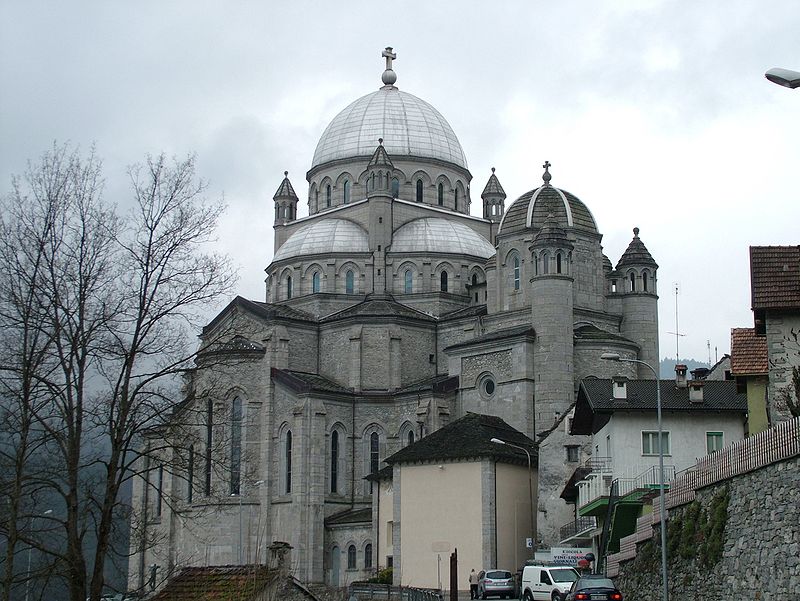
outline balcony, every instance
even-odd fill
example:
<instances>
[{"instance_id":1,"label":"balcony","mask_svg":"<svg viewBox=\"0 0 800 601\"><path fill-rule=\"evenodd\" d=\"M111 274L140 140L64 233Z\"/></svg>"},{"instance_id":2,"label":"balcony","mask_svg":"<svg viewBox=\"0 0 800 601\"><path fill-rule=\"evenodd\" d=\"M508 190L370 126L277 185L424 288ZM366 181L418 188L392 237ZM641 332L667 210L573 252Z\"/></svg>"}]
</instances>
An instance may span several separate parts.
<instances>
[{"instance_id":1,"label":"balcony","mask_svg":"<svg viewBox=\"0 0 800 601\"><path fill-rule=\"evenodd\" d=\"M602 516L606 512L611 493L612 483L616 481L615 499L621 503L639 503L645 499L650 497L659 490L659 468L654 466L646 468L634 477L617 476L611 471L609 458L598 458L596 465L600 468L589 473L584 480L577 484L578 492L578 512L580 516ZM664 466L664 479L666 483L675 478L675 467L671 466ZM643 469L640 467L632 469Z\"/></svg>"},{"instance_id":2,"label":"balcony","mask_svg":"<svg viewBox=\"0 0 800 601\"><path fill-rule=\"evenodd\" d=\"M581 539L586 539L591 538L591 534L597 527L597 519L593 516L587 516L585 517L580 517L564 525L560 529L560 541L562 544Z\"/></svg>"}]
</instances>

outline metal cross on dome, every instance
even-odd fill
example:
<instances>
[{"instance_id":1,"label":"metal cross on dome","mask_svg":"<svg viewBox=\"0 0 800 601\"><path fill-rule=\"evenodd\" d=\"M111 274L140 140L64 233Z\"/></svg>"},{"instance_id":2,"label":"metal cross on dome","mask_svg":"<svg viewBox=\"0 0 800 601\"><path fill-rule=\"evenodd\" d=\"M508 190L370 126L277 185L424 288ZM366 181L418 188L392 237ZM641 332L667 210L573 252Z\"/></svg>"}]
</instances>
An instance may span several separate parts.
<instances>
[{"instance_id":1,"label":"metal cross on dome","mask_svg":"<svg viewBox=\"0 0 800 601\"><path fill-rule=\"evenodd\" d=\"M392 70L392 61L397 59L396 53L392 52L392 47L386 47L384 51L380 55L386 59L386 70Z\"/></svg>"},{"instance_id":2,"label":"metal cross on dome","mask_svg":"<svg viewBox=\"0 0 800 601\"><path fill-rule=\"evenodd\" d=\"M543 174L542 178L545 184L549 184L550 181L552 177L550 173L549 172L549 168L551 164L547 159L544 164L542 166L545 170L544 174Z\"/></svg>"}]
</instances>

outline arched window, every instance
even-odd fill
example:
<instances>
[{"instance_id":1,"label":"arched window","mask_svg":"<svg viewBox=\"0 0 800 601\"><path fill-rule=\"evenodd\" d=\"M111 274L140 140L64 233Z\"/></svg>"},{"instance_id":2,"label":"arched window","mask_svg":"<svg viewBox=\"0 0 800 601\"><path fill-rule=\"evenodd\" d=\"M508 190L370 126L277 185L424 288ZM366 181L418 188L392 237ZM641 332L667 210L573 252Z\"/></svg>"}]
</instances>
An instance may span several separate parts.
<instances>
[{"instance_id":1,"label":"arched window","mask_svg":"<svg viewBox=\"0 0 800 601\"><path fill-rule=\"evenodd\" d=\"M413 273L411 269L407 269L404 274L404 292L407 294L411 294L413 291Z\"/></svg>"},{"instance_id":2,"label":"arched window","mask_svg":"<svg viewBox=\"0 0 800 601\"><path fill-rule=\"evenodd\" d=\"M632 292L636 291L635 277L635 273L631 272L629 277L630 285L630 291Z\"/></svg>"},{"instance_id":3,"label":"arched window","mask_svg":"<svg viewBox=\"0 0 800 601\"><path fill-rule=\"evenodd\" d=\"M380 441L378 432L373 432L370 436L370 473L373 474L379 471L379 463Z\"/></svg>"},{"instance_id":4,"label":"arched window","mask_svg":"<svg viewBox=\"0 0 800 601\"><path fill-rule=\"evenodd\" d=\"M545 274L549 274L549 255L546 251L541 254L542 260L542 273Z\"/></svg>"},{"instance_id":5,"label":"arched window","mask_svg":"<svg viewBox=\"0 0 800 601\"><path fill-rule=\"evenodd\" d=\"M345 275L345 282L346 294L354 294L354 273L352 270L348 270Z\"/></svg>"},{"instance_id":6,"label":"arched window","mask_svg":"<svg viewBox=\"0 0 800 601\"><path fill-rule=\"evenodd\" d=\"M562 255L560 252L556 254L556 273L561 274L562 272Z\"/></svg>"},{"instance_id":7,"label":"arched window","mask_svg":"<svg viewBox=\"0 0 800 601\"><path fill-rule=\"evenodd\" d=\"M438 206L443 206L444 202L444 191L443 184L439 182L438 186L437 193Z\"/></svg>"},{"instance_id":8,"label":"arched window","mask_svg":"<svg viewBox=\"0 0 800 601\"><path fill-rule=\"evenodd\" d=\"M399 179L394 177L391 181L391 194L393 198L398 198L399 196L399 190L400 186Z\"/></svg>"},{"instance_id":9,"label":"arched window","mask_svg":"<svg viewBox=\"0 0 800 601\"><path fill-rule=\"evenodd\" d=\"M284 492L287 494L291 493L292 487L292 432L287 430L285 439L284 458L284 479L285 483Z\"/></svg>"},{"instance_id":10,"label":"arched window","mask_svg":"<svg viewBox=\"0 0 800 601\"><path fill-rule=\"evenodd\" d=\"M331 436L331 454L330 477L330 493L338 493L338 473L339 451L339 435L338 431L334 430Z\"/></svg>"},{"instance_id":11,"label":"arched window","mask_svg":"<svg viewBox=\"0 0 800 601\"><path fill-rule=\"evenodd\" d=\"M648 274L646 271L642 273L642 288L644 292L648 292Z\"/></svg>"},{"instance_id":12,"label":"arched window","mask_svg":"<svg viewBox=\"0 0 800 601\"><path fill-rule=\"evenodd\" d=\"M343 202L346 204L350 202L350 184L349 180L344 180L343 185Z\"/></svg>"},{"instance_id":13,"label":"arched window","mask_svg":"<svg viewBox=\"0 0 800 601\"><path fill-rule=\"evenodd\" d=\"M455 189L454 198L454 208L457 212L458 211L459 205L459 192L458 188Z\"/></svg>"},{"instance_id":14,"label":"arched window","mask_svg":"<svg viewBox=\"0 0 800 601\"><path fill-rule=\"evenodd\" d=\"M160 464L158 468L157 475L157 485L156 512L156 516L161 516L162 514L163 485L164 483L164 469L163 464Z\"/></svg>"},{"instance_id":15,"label":"arched window","mask_svg":"<svg viewBox=\"0 0 800 601\"><path fill-rule=\"evenodd\" d=\"M204 474L205 478L204 487L204 492L206 496L211 495L212 471L212 454L213 432L213 402L208 399L206 410L206 438L205 459Z\"/></svg>"},{"instance_id":16,"label":"arched window","mask_svg":"<svg viewBox=\"0 0 800 601\"><path fill-rule=\"evenodd\" d=\"M194 474L195 452L194 445L190 445L188 450L187 467L187 502L191 503L193 502L194 482Z\"/></svg>"},{"instance_id":17,"label":"arched window","mask_svg":"<svg viewBox=\"0 0 800 601\"><path fill-rule=\"evenodd\" d=\"M318 211L320 207L319 206L319 190L315 190L315 210Z\"/></svg>"},{"instance_id":18,"label":"arched window","mask_svg":"<svg viewBox=\"0 0 800 601\"><path fill-rule=\"evenodd\" d=\"M415 434L413 430L409 430L407 437L407 445L412 445L415 441Z\"/></svg>"},{"instance_id":19,"label":"arched window","mask_svg":"<svg viewBox=\"0 0 800 601\"><path fill-rule=\"evenodd\" d=\"M240 397L235 397L232 402L231 409L231 442L230 475L230 495L239 495L241 490L241 462L242 440L242 403Z\"/></svg>"},{"instance_id":20,"label":"arched window","mask_svg":"<svg viewBox=\"0 0 800 601\"><path fill-rule=\"evenodd\" d=\"M423 181L419 178L416 183L416 201L419 202L423 202Z\"/></svg>"},{"instance_id":21,"label":"arched window","mask_svg":"<svg viewBox=\"0 0 800 601\"><path fill-rule=\"evenodd\" d=\"M447 271L442 271L440 275L440 289L443 293L448 291L448 275Z\"/></svg>"},{"instance_id":22,"label":"arched window","mask_svg":"<svg viewBox=\"0 0 800 601\"><path fill-rule=\"evenodd\" d=\"M315 293L319 293L320 291L320 273L315 271L312 277L312 292Z\"/></svg>"},{"instance_id":23,"label":"arched window","mask_svg":"<svg viewBox=\"0 0 800 601\"><path fill-rule=\"evenodd\" d=\"M293 286L292 277L288 275L286 282L286 298L291 300L293 291Z\"/></svg>"},{"instance_id":24,"label":"arched window","mask_svg":"<svg viewBox=\"0 0 800 601\"><path fill-rule=\"evenodd\" d=\"M356 549L355 545L349 545L347 553L347 569L356 569Z\"/></svg>"},{"instance_id":25,"label":"arched window","mask_svg":"<svg viewBox=\"0 0 800 601\"><path fill-rule=\"evenodd\" d=\"M477 285L477 274L473 274L471 279L471 283L473 286Z\"/></svg>"},{"instance_id":26,"label":"arched window","mask_svg":"<svg viewBox=\"0 0 800 601\"><path fill-rule=\"evenodd\" d=\"M515 255L513 258L513 272L514 286L514 290L520 290L520 261L519 257Z\"/></svg>"},{"instance_id":27,"label":"arched window","mask_svg":"<svg viewBox=\"0 0 800 601\"><path fill-rule=\"evenodd\" d=\"M369 543L365 545L364 552L364 569L371 569L373 565L372 550L372 545L373 544Z\"/></svg>"},{"instance_id":28,"label":"arched window","mask_svg":"<svg viewBox=\"0 0 800 601\"><path fill-rule=\"evenodd\" d=\"M332 189L330 183L326 188L326 207L331 207L332 195Z\"/></svg>"}]
</instances>

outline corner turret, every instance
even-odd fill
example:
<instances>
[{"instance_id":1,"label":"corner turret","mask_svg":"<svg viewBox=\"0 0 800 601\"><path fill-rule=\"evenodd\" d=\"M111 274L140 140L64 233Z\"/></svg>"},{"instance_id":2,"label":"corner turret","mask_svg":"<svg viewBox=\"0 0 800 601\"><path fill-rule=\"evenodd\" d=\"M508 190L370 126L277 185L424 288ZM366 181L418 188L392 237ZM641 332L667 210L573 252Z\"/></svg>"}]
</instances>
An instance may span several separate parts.
<instances>
[{"instance_id":1,"label":"corner turret","mask_svg":"<svg viewBox=\"0 0 800 601\"><path fill-rule=\"evenodd\" d=\"M492 173L481 195L483 202L483 218L495 222L500 222L504 213L504 202L506 195L503 188L495 174L495 167L490 168Z\"/></svg>"},{"instance_id":2,"label":"corner turret","mask_svg":"<svg viewBox=\"0 0 800 601\"><path fill-rule=\"evenodd\" d=\"M297 219L297 208L298 198L288 177L288 171L284 171L284 178L274 196L273 199L275 203L275 218L274 225L282 225Z\"/></svg>"}]
</instances>

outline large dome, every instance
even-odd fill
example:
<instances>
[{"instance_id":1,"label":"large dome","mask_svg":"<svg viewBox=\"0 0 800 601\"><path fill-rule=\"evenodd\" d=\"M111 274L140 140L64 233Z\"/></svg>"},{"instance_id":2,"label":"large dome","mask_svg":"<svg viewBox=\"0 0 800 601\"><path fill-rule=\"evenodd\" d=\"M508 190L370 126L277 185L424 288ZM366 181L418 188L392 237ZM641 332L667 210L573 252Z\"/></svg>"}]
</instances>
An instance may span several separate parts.
<instances>
[{"instance_id":1,"label":"large dome","mask_svg":"<svg viewBox=\"0 0 800 601\"><path fill-rule=\"evenodd\" d=\"M368 159L374 151L380 137L390 157L397 159L409 156L442 160L467 169L467 162L462 148L454 132L443 116L431 105L413 95L388 85L353 102L336 116L327 127L319 141L314 154L312 168L334 160L360 157Z\"/></svg>"},{"instance_id":2,"label":"large dome","mask_svg":"<svg viewBox=\"0 0 800 601\"><path fill-rule=\"evenodd\" d=\"M273 263L295 257L314 255L340 253L369 253L368 233L358 225L348 220L331 218L315 222L299 229L290 236L274 255Z\"/></svg>"},{"instance_id":3,"label":"large dome","mask_svg":"<svg viewBox=\"0 0 800 601\"><path fill-rule=\"evenodd\" d=\"M488 241L466 225L441 218L421 218L410 222L402 226L394 233L390 253L440 253L461 254L486 259L495 254L495 249Z\"/></svg>"}]
</instances>

